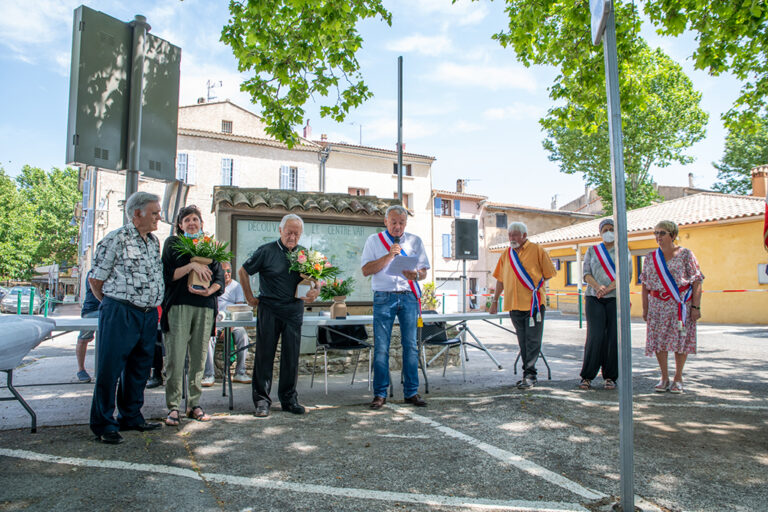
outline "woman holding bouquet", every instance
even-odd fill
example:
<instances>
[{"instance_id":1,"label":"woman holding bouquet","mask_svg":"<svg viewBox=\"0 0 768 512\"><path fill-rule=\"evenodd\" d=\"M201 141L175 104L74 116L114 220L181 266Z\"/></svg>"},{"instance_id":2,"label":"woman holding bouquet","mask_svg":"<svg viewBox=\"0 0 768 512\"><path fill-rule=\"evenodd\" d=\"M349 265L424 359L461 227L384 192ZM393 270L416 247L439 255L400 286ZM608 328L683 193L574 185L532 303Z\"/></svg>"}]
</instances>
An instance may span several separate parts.
<instances>
[{"instance_id":1,"label":"woman holding bouquet","mask_svg":"<svg viewBox=\"0 0 768 512\"><path fill-rule=\"evenodd\" d=\"M178 214L176 224L176 236L169 237L165 243L162 255L165 286L165 294L163 302L162 329L165 334L166 352L166 402L169 412L165 423L170 426L179 426L181 418L179 410L182 394L185 358L189 351L188 381L189 387L187 416L198 421L209 421L210 417L199 405L202 389L201 384L209 339L214 333L214 323L217 312L217 297L224 289L224 273L218 259L229 254L222 253L226 246L219 246L202 232L203 223L200 210L194 205L182 207ZM203 254L204 248L220 251L219 258L207 259L208 263L193 261L193 254Z\"/></svg>"}]
</instances>

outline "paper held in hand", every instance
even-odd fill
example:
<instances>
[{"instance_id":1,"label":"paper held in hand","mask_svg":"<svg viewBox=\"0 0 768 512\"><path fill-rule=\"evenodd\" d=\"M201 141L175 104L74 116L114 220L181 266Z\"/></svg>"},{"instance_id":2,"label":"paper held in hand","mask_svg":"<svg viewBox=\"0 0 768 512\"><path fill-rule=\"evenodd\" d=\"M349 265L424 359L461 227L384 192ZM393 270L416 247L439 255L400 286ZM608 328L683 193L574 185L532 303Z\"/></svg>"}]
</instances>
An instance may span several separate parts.
<instances>
[{"instance_id":1,"label":"paper held in hand","mask_svg":"<svg viewBox=\"0 0 768 512\"><path fill-rule=\"evenodd\" d=\"M414 271L417 269L418 261L418 257L414 256L404 256L400 255L395 257L386 269L386 274L394 276L403 277L403 271L406 270Z\"/></svg>"}]
</instances>

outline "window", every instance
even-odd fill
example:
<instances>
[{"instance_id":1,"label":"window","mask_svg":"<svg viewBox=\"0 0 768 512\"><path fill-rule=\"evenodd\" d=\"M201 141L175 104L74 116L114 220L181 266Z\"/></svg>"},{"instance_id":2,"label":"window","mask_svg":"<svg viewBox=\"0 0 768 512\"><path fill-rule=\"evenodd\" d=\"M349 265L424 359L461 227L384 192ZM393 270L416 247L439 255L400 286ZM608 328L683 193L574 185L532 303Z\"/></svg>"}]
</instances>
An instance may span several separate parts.
<instances>
[{"instance_id":1,"label":"window","mask_svg":"<svg viewBox=\"0 0 768 512\"><path fill-rule=\"evenodd\" d=\"M234 162L232 158L222 158L221 163L221 173L222 179L221 181L223 186L234 186Z\"/></svg>"},{"instance_id":2,"label":"window","mask_svg":"<svg viewBox=\"0 0 768 512\"><path fill-rule=\"evenodd\" d=\"M413 209L413 194L405 193L403 193L403 199L402 204L406 209L411 210ZM397 191L393 193L393 198L397 199L398 197Z\"/></svg>"},{"instance_id":3,"label":"window","mask_svg":"<svg viewBox=\"0 0 768 512\"><path fill-rule=\"evenodd\" d=\"M442 258L452 258L452 251L451 234L442 234Z\"/></svg>"},{"instance_id":4,"label":"window","mask_svg":"<svg viewBox=\"0 0 768 512\"><path fill-rule=\"evenodd\" d=\"M403 164L403 176L412 176L412 165L410 164ZM397 163L393 163L393 174L396 175L398 174L398 167Z\"/></svg>"},{"instance_id":5,"label":"window","mask_svg":"<svg viewBox=\"0 0 768 512\"><path fill-rule=\"evenodd\" d=\"M231 134L233 130L233 123L232 121L222 120L221 129L222 132Z\"/></svg>"},{"instance_id":6,"label":"window","mask_svg":"<svg viewBox=\"0 0 768 512\"><path fill-rule=\"evenodd\" d=\"M635 256L635 266L637 274L636 275L636 282L637 284L641 284L641 275L643 270L643 266L644 256L640 255L636 255L638 256Z\"/></svg>"},{"instance_id":7,"label":"window","mask_svg":"<svg viewBox=\"0 0 768 512\"><path fill-rule=\"evenodd\" d=\"M283 165L280 169L280 189L286 190L305 191L306 173L305 169L299 168L292 166Z\"/></svg>"},{"instance_id":8,"label":"window","mask_svg":"<svg viewBox=\"0 0 768 512\"><path fill-rule=\"evenodd\" d=\"M348 194L358 196L363 196L368 195L368 189L361 188L357 188L349 187L348 190Z\"/></svg>"},{"instance_id":9,"label":"window","mask_svg":"<svg viewBox=\"0 0 768 512\"><path fill-rule=\"evenodd\" d=\"M566 273L566 286L576 286L578 277L576 262L575 260L565 261Z\"/></svg>"},{"instance_id":10,"label":"window","mask_svg":"<svg viewBox=\"0 0 768 512\"><path fill-rule=\"evenodd\" d=\"M441 203L441 215L446 216L451 216L451 207L452 205L450 200L442 200Z\"/></svg>"},{"instance_id":11,"label":"window","mask_svg":"<svg viewBox=\"0 0 768 512\"><path fill-rule=\"evenodd\" d=\"M495 223L497 228L507 228L508 226L507 219L507 215L504 213L498 213L496 214L495 215Z\"/></svg>"},{"instance_id":12,"label":"window","mask_svg":"<svg viewBox=\"0 0 768 512\"><path fill-rule=\"evenodd\" d=\"M186 183L188 178L188 155L185 153L178 153L177 157L176 174L177 179Z\"/></svg>"}]
</instances>

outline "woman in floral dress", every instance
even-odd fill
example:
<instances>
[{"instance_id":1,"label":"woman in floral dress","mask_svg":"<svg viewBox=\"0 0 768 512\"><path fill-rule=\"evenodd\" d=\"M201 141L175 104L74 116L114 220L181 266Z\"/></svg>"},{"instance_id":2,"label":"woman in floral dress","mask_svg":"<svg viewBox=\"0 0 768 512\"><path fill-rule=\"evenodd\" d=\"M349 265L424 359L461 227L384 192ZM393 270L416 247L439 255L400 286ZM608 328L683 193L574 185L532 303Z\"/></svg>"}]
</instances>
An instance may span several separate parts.
<instances>
[{"instance_id":1,"label":"woman in floral dress","mask_svg":"<svg viewBox=\"0 0 768 512\"><path fill-rule=\"evenodd\" d=\"M678 234L678 227L673 221L662 221L655 226L654 235L664 260L655 250L645 257L641 276L642 292L643 318L647 323L646 356L656 355L661 373L661 378L654 391L661 392L683 393L683 368L688 354L696 354L696 322L701 316L701 299L703 275L694 254L688 249L676 246L674 242ZM684 324L680 323L678 303L669 293L657 268L658 262L663 273L663 260L684 300L683 311ZM675 353L675 372L673 380L670 386L667 359L670 351ZM654 262L654 252L658 256Z\"/></svg>"}]
</instances>

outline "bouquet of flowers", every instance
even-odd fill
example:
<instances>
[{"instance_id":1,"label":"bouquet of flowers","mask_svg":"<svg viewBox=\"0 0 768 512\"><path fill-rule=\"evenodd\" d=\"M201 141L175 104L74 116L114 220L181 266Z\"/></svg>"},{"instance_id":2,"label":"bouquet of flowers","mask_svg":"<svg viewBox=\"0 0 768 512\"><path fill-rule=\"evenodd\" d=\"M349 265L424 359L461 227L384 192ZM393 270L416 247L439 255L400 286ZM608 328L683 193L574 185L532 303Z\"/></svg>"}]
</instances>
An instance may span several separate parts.
<instances>
[{"instance_id":1,"label":"bouquet of flowers","mask_svg":"<svg viewBox=\"0 0 768 512\"><path fill-rule=\"evenodd\" d=\"M347 296L351 294L353 290L354 278L342 279L338 279L334 278L331 282L321 281L318 283L321 287L319 297L325 301L331 301L334 297Z\"/></svg>"},{"instance_id":2,"label":"bouquet of flowers","mask_svg":"<svg viewBox=\"0 0 768 512\"><path fill-rule=\"evenodd\" d=\"M304 279L315 281L323 279L331 278L337 275L340 269L329 262L327 257L321 253L310 248L307 250L301 250L287 253L287 257L290 265L289 270L299 272Z\"/></svg>"},{"instance_id":3,"label":"bouquet of flowers","mask_svg":"<svg viewBox=\"0 0 768 512\"><path fill-rule=\"evenodd\" d=\"M218 242L211 236L204 234L195 238L183 236L178 237L173 246L180 254L189 256L193 258L202 258L210 260L219 262L230 261L233 257L233 253L226 250L229 242Z\"/></svg>"}]
</instances>

